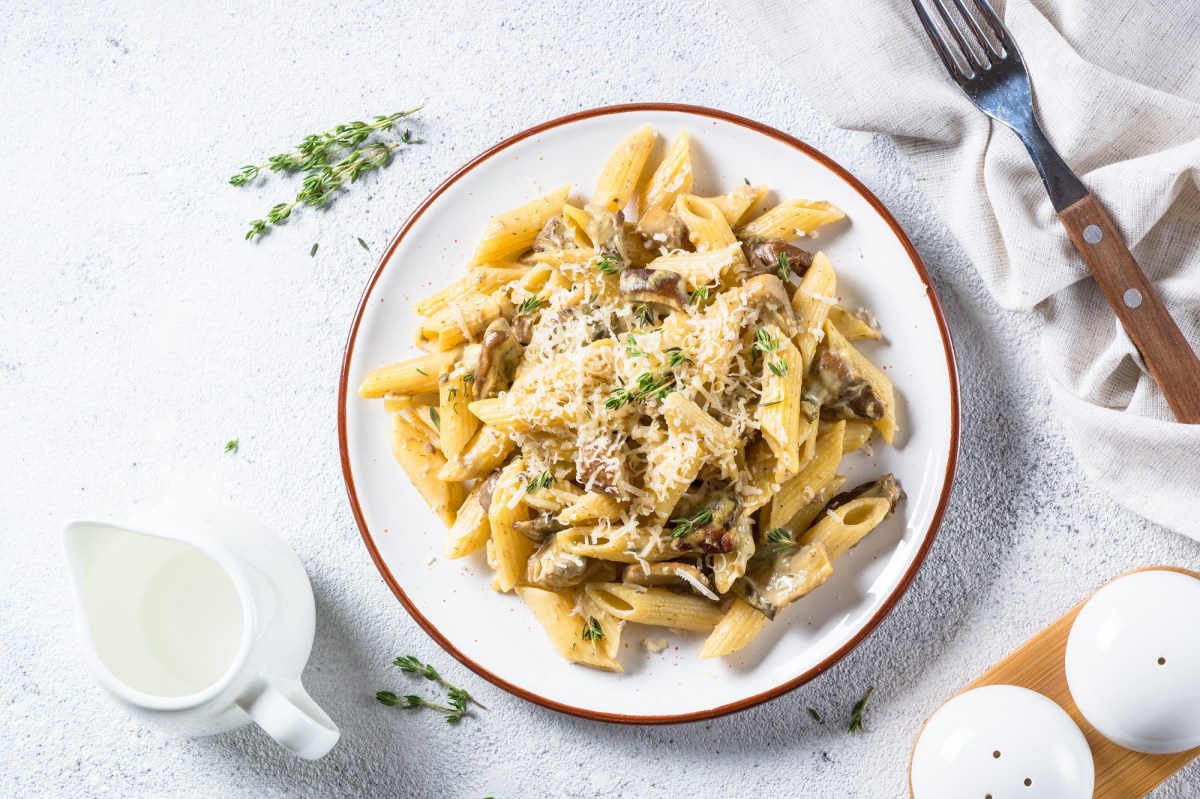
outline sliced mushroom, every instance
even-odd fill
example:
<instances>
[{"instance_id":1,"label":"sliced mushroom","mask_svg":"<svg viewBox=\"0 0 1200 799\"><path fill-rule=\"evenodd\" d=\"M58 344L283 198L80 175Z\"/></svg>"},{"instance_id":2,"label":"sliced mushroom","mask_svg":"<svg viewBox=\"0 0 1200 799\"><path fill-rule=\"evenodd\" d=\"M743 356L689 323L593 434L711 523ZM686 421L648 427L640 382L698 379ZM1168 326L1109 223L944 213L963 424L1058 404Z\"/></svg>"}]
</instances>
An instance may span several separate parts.
<instances>
[{"instance_id":1,"label":"sliced mushroom","mask_svg":"<svg viewBox=\"0 0 1200 799\"><path fill-rule=\"evenodd\" d=\"M576 471L578 479L586 491L596 491L615 498L621 497L619 485L626 480L626 474L623 453L612 437L607 435L602 435L588 440L579 445L576 456Z\"/></svg>"},{"instance_id":2,"label":"sliced mushroom","mask_svg":"<svg viewBox=\"0 0 1200 799\"><path fill-rule=\"evenodd\" d=\"M680 311L687 302L681 286L682 278L678 273L667 270L631 267L623 270L620 275L619 287L622 297L631 303L644 304L660 310Z\"/></svg>"},{"instance_id":3,"label":"sliced mushroom","mask_svg":"<svg viewBox=\"0 0 1200 799\"><path fill-rule=\"evenodd\" d=\"M527 346L532 339L533 330L536 320L535 316L529 314L517 316L512 325L512 331L514 336L521 345Z\"/></svg>"},{"instance_id":4,"label":"sliced mushroom","mask_svg":"<svg viewBox=\"0 0 1200 799\"><path fill-rule=\"evenodd\" d=\"M781 239L753 239L743 242L743 250L749 263L752 275L779 274L785 262L790 274L803 275L812 264L812 254Z\"/></svg>"},{"instance_id":5,"label":"sliced mushroom","mask_svg":"<svg viewBox=\"0 0 1200 799\"><path fill-rule=\"evenodd\" d=\"M682 248L686 236L686 232L683 222L677 215L658 208L653 208L645 213L639 220L636 227L637 232L645 242L647 247L653 250L662 247L673 250Z\"/></svg>"},{"instance_id":6,"label":"sliced mushroom","mask_svg":"<svg viewBox=\"0 0 1200 799\"><path fill-rule=\"evenodd\" d=\"M495 320L489 325L484 334L474 384L474 394L477 399L492 398L511 387L518 366L523 354L523 348L514 335L508 322L501 318Z\"/></svg>"},{"instance_id":7,"label":"sliced mushroom","mask_svg":"<svg viewBox=\"0 0 1200 799\"><path fill-rule=\"evenodd\" d=\"M716 599L710 580L702 571L692 564L668 561L643 564L627 565L623 573L622 582L650 587L662 586L680 590L689 590L707 598Z\"/></svg>"},{"instance_id":8,"label":"sliced mushroom","mask_svg":"<svg viewBox=\"0 0 1200 799\"><path fill-rule=\"evenodd\" d=\"M527 578L529 582L552 590L559 590L576 584L583 578L589 558L566 551L561 538L556 534L545 540L531 556L527 564Z\"/></svg>"},{"instance_id":9,"label":"sliced mushroom","mask_svg":"<svg viewBox=\"0 0 1200 799\"><path fill-rule=\"evenodd\" d=\"M779 327L789 338L797 333L797 318L783 282L775 274L762 274L749 278L742 287L746 303L759 308L759 321L772 323Z\"/></svg>"},{"instance_id":10,"label":"sliced mushroom","mask_svg":"<svg viewBox=\"0 0 1200 799\"><path fill-rule=\"evenodd\" d=\"M570 526L559 521L551 515L545 514L530 520L519 520L511 522L513 530L523 535L536 543L541 543L549 536L566 529Z\"/></svg>"},{"instance_id":11,"label":"sliced mushroom","mask_svg":"<svg viewBox=\"0 0 1200 799\"><path fill-rule=\"evenodd\" d=\"M734 530L742 508L740 497L732 488L724 488L708 492L700 502L681 503L676 507L672 533L672 546L675 551L711 554L732 552L737 548L738 538Z\"/></svg>"},{"instance_id":12,"label":"sliced mushroom","mask_svg":"<svg viewBox=\"0 0 1200 799\"><path fill-rule=\"evenodd\" d=\"M833 571L830 559L823 543L816 542L802 547L793 548L765 557L757 557L751 560L745 576L734 585L734 592L773 621L778 610L802 597L826 581Z\"/></svg>"},{"instance_id":13,"label":"sliced mushroom","mask_svg":"<svg viewBox=\"0 0 1200 799\"><path fill-rule=\"evenodd\" d=\"M861 419L876 421L884 417L885 404L846 350L825 345L819 352L811 369L809 390L814 398L820 402L822 419Z\"/></svg>"},{"instance_id":14,"label":"sliced mushroom","mask_svg":"<svg viewBox=\"0 0 1200 799\"><path fill-rule=\"evenodd\" d=\"M501 468L497 468L483 480L479 496L479 503L485 513L489 512L493 495L501 473Z\"/></svg>"},{"instance_id":15,"label":"sliced mushroom","mask_svg":"<svg viewBox=\"0 0 1200 799\"><path fill-rule=\"evenodd\" d=\"M833 510L844 505L857 498L883 498L889 500L888 518L893 514L897 505L906 499L906 494L894 474L889 473L880 476L873 481L862 484L853 489L834 496L825 506L825 510Z\"/></svg>"},{"instance_id":16,"label":"sliced mushroom","mask_svg":"<svg viewBox=\"0 0 1200 799\"><path fill-rule=\"evenodd\" d=\"M624 231L624 214L620 211L615 213L610 211L603 205L589 204L584 207L588 214L588 220L586 224L586 233L597 251L616 258L624 265L629 263L625 248Z\"/></svg>"},{"instance_id":17,"label":"sliced mushroom","mask_svg":"<svg viewBox=\"0 0 1200 799\"><path fill-rule=\"evenodd\" d=\"M535 238L533 245L533 252L559 251L577 246L570 228L563 215L559 214L549 220Z\"/></svg>"}]
</instances>

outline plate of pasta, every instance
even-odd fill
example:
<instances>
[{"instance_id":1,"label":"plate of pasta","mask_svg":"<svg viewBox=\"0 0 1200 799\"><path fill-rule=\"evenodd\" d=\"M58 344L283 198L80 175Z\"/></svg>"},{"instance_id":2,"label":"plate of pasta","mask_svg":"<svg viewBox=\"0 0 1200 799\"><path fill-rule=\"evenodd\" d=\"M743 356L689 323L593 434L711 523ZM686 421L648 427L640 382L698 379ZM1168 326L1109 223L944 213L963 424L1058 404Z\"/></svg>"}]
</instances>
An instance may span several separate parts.
<instances>
[{"instance_id":1,"label":"plate of pasta","mask_svg":"<svg viewBox=\"0 0 1200 799\"><path fill-rule=\"evenodd\" d=\"M747 119L692 106L632 105L583 112L532 128L486 151L437 188L398 231L366 289L348 339L339 392L339 430L343 470L353 511L370 554L392 590L424 629L465 665L512 693L560 711L613 722L661 723L713 717L775 697L825 670L873 630L907 588L933 541L950 492L958 446L958 398L952 347L939 302L914 247L881 203L842 167L795 138Z\"/></svg>"}]
</instances>

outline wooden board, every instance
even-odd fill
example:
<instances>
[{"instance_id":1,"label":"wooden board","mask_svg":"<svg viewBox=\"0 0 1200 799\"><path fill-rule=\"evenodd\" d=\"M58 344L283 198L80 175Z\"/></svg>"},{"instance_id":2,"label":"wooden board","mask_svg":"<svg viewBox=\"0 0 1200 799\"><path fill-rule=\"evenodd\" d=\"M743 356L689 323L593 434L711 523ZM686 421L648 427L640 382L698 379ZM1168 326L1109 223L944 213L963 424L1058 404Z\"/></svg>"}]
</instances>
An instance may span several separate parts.
<instances>
[{"instance_id":1,"label":"wooden board","mask_svg":"<svg viewBox=\"0 0 1200 799\"><path fill-rule=\"evenodd\" d=\"M1031 689L1053 700L1067 712L1083 732L1093 754L1096 774L1094 799L1140 799L1169 777L1200 755L1200 748L1173 755L1148 755L1125 749L1101 736L1081 715L1069 692L1065 672L1065 649L1072 624L1087 599L1036 635L1021 647L964 688L963 692L988 685L1012 685ZM1199 573L1175 567L1160 566L1135 570L1129 574L1141 571L1160 570L1173 571L1200 578ZM912 791L910 758L910 796Z\"/></svg>"}]
</instances>

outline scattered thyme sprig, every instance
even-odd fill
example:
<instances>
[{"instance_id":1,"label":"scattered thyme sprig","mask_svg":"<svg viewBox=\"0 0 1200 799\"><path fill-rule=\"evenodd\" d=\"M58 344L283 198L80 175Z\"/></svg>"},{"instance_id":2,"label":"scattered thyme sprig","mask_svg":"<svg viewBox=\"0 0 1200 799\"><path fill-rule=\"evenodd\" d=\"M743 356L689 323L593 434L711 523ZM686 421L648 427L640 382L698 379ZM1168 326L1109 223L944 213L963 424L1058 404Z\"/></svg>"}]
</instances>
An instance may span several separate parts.
<instances>
[{"instance_id":1,"label":"scattered thyme sprig","mask_svg":"<svg viewBox=\"0 0 1200 799\"><path fill-rule=\"evenodd\" d=\"M755 342L752 347L753 352L761 354L768 354L777 351L779 347L779 341L777 336L764 328L758 328L755 337Z\"/></svg>"},{"instance_id":2,"label":"scattered thyme sprig","mask_svg":"<svg viewBox=\"0 0 1200 799\"><path fill-rule=\"evenodd\" d=\"M635 317L642 325L647 326L653 322L654 318L654 313L647 303L642 303L635 307L634 312Z\"/></svg>"},{"instance_id":3,"label":"scattered thyme sprig","mask_svg":"<svg viewBox=\"0 0 1200 799\"><path fill-rule=\"evenodd\" d=\"M429 415L431 420L437 429L440 431L441 420L440 415L437 409L431 406L429 409Z\"/></svg>"},{"instance_id":4,"label":"scattered thyme sprig","mask_svg":"<svg viewBox=\"0 0 1200 799\"><path fill-rule=\"evenodd\" d=\"M467 712L469 704L473 703L482 709L487 709L482 703L470 696L468 692L451 684L442 677L432 665L422 663L414 656L396 657L393 664L404 672L418 674L426 679L440 684L447 689L448 705L440 705L415 695L398 696L392 692L384 691L377 692L376 697L379 702L391 707L399 706L403 709L415 709L423 707L438 710L445 713L445 720L450 724L458 723Z\"/></svg>"},{"instance_id":5,"label":"scattered thyme sprig","mask_svg":"<svg viewBox=\"0 0 1200 799\"><path fill-rule=\"evenodd\" d=\"M810 706L807 709L809 715L818 723L823 724L823 719L819 711L815 708Z\"/></svg>"},{"instance_id":6,"label":"scattered thyme sprig","mask_svg":"<svg viewBox=\"0 0 1200 799\"><path fill-rule=\"evenodd\" d=\"M618 273L623 269L623 265L620 260L615 254L606 252L602 254L597 262L597 266L600 272L605 275L612 275Z\"/></svg>"},{"instance_id":7,"label":"scattered thyme sprig","mask_svg":"<svg viewBox=\"0 0 1200 799\"><path fill-rule=\"evenodd\" d=\"M528 481L526 488L526 494L532 493L536 490L544 489L556 483L557 479L550 471L546 470Z\"/></svg>"},{"instance_id":8,"label":"scattered thyme sprig","mask_svg":"<svg viewBox=\"0 0 1200 799\"><path fill-rule=\"evenodd\" d=\"M713 515L712 509L708 508L704 508L692 515L691 517L670 519L670 523L675 525L672 531L672 537L677 538L684 537L693 531L695 527L705 525L712 521Z\"/></svg>"},{"instance_id":9,"label":"scattered thyme sprig","mask_svg":"<svg viewBox=\"0 0 1200 799\"><path fill-rule=\"evenodd\" d=\"M377 117L370 123L357 121L336 126L322 133L309 135L292 151L271 156L265 164L245 166L228 180L232 186L244 186L256 180L264 169L273 172L306 173L300 190L292 202L279 203L272 207L265 218L252 221L245 238L250 241L265 231L268 225L284 222L298 205L320 207L332 202L334 192L348 182L354 184L363 173L388 165L391 161L393 151L402 146L423 143L412 135L411 130L405 130L399 141L391 144L379 141L365 142L374 134L391 130L397 121L418 112L418 108Z\"/></svg>"},{"instance_id":10,"label":"scattered thyme sprig","mask_svg":"<svg viewBox=\"0 0 1200 799\"><path fill-rule=\"evenodd\" d=\"M696 304L709 298L710 286L704 285L698 287L690 293L690 300L691 304Z\"/></svg>"},{"instance_id":11,"label":"scattered thyme sprig","mask_svg":"<svg viewBox=\"0 0 1200 799\"><path fill-rule=\"evenodd\" d=\"M415 709L423 707L444 712L447 723L456 724L462 719L466 711L465 704L451 700L450 706L434 703L414 694L400 696L388 691L381 691L376 694L377 701L389 707L399 707L403 709Z\"/></svg>"},{"instance_id":12,"label":"scattered thyme sprig","mask_svg":"<svg viewBox=\"0 0 1200 799\"><path fill-rule=\"evenodd\" d=\"M536 296L532 296L521 302L519 306L517 316L525 316L533 313L542 306L548 304L548 301Z\"/></svg>"},{"instance_id":13,"label":"scattered thyme sprig","mask_svg":"<svg viewBox=\"0 0 1200 799\"><path fill-rule=\"evenodd\" d=\"M589 616L582 629L581 636L583 639L595 643L604 637L604 633L598 621L593 617Z\"/></svg>"},{"instance_id":14,"label":"scattered thyme sprig","mask_svg":"<svg viewBox=\"0 0 1200 799\"><path fill-rule=\"evenodd\" d=\"M751 348L756 358L759 354L768 354L776 352L781 346L777 335L763 328L756 330L755 342ZM773 374L779 377L785 376L788 371L788 362L781 358L780 360L768 362L767 366Z\"/></svg>"},{"instance_id":15,"label":"scattered thyme sprig","mask_svg":"<svg viewBox=\"0 0 1200 799\"><path fill-rule=\"evenodd\" d=\"M786 283L790 280L791 274L788 256L786 252L780 252L778 258L778 263L777 274L781 281Z\"/></svg>"},{"instance_id":16,"label":"scattered thyme sprig","mask_svg":"<svg viewBox=\"0 0 1200 799\"><path fill-rule=\"evenodd\" d=\"M874 690L874 687L870 687L862 698L853 707L850 721L848 727L848 732L852 733L856 733L863 730L863 714L867 704Z\"/></svg>"},{"instance_id":17,"label":"scattered thyme sprig","mask_svg":"<svg viewBox=\"0 0 1200 799\"><path fill-rule=\"evenodd\" d=\"M775 528L767 531L765 538L767 542L770 543L777 552L783 552L796 545L791 531L785 528Z\"/></svg>"},{"instance_id":18,"label":"scattered thyme sprig","mask_svg":"<svg viewBox=\"0 0 1200 799\"><path fill-rule=\"evenodd\" d=\"M226 453L237 452L239 445L239 439L235 438L227 442L224 448L224 452Z\"/></svg>"},{"instance_id":19,"label":"scattered thyme sprig","mask_svg":"<svg viewBox=\"0 0 1200 799\"><path fill-rule=\"evenodd\" d=\"M626 350L626 355L629 357L647 357L648 353L637 345L636 336L632 333L628 333L625 344Z\"/></svg>"}]
</instances>

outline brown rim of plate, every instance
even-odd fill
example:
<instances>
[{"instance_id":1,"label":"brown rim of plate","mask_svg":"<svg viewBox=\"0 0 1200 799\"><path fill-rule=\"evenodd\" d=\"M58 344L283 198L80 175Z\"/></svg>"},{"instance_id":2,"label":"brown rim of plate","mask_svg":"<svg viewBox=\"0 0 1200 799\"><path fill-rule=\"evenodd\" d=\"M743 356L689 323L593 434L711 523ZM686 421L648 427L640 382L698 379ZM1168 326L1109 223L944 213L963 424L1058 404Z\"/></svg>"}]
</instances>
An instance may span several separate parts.
<instances>
[{"instance_id":1,"label":"brown rim of plate","mask_svg":"<svg viewBox=\"0 0 1200 799\"><path fill-rule=\"evenodd\" d=\"M769 126L725 111L694 105L666 103L630 103L580 111L533 126L494 145L461 167L430 193L405 222L389 244L364 291L354 317L345 348L338 390L338 432L341 463L351 509L367 549L388 586L422 629L459 662L498 687L525 700L573 716L614 723L656 725L706 720L744 710L792 691L826 671L860 643L878 626L904 594L924 561L936 537L948 503L957 465L959 438L959 400L956 361L941 302L922 261L908 237L881 201L843 167L805 142ZM942 337L950 386L951 438L945 478L937 507L915 560L882 606L852 638L817 665L790 681L750 697L703 711L672 715L638 716L600 712L567 705L537 695L504 680L462 654L412 603L383 561L362 514L352 474L347 443L346 406L350 365L358 330L373 289L401 240L432 204L459 179L484 162L514 144L551 129L590 118L630 112L673 112L699 116L735 124L782 142L825 166L860 194L890 226L928 289L927 295Z\"/></svg>"}]
</instances>

